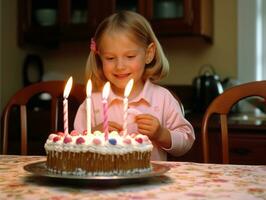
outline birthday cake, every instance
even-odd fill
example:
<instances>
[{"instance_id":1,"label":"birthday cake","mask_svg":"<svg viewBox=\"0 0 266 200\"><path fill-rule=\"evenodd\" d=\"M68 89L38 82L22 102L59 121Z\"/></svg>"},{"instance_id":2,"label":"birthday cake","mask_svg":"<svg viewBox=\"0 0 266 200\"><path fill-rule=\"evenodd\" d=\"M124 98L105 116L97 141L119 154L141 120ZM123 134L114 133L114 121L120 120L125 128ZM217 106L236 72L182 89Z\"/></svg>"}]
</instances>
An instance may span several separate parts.
<instances>
[{"instance_id":1,"label":"birthday cake","mask_svg":"<svg viewBox=\"0 0 266 200\"><path fill-rule=\"evenodd\" d=\"M78 175L104 176L115 175L126 175L136 173L144 173L151 170L150 159L151 153L153 146L151 142L147 136L140 134L134 134L123 136L121 136L118 132L114 131L108 134L108 139L104 133L96 131L93 134L84 132L85 133L78 133L77 131L73 131L69 134L65 134L61 132L50 134L44 146L47 154L47 169L54 173Z\"/></svg>"}]
</instances>

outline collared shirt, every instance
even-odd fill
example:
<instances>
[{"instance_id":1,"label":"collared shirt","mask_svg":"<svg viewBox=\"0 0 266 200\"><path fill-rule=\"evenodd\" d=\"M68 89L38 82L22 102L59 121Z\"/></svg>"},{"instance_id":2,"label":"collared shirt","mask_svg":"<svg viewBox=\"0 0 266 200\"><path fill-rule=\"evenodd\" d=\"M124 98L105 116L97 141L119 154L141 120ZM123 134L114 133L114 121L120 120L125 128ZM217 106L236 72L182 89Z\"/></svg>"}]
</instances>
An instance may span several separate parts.
<instances>
[{"instance_id":1,"label":"collared shirt","mask_svg":"<svg viewBox=\"0 0 266 200\"><path fill-rule=\"evenodd\" d=\"M129 108L128 111L128 118L127 123L128 133L137 133L137 126L134 121L134 117L139 114L150 114L158 119L162 127L167 128L171 135L171 147L168 149L162 148L153 142L154 147L152 153L151 160L167 160L167 152L174 156L180 156L187 152L191 147L195 139L194 131L192 126L184 117L179 103L171 93L165 88L154 84L147 80L141 93L133 99L130 99L128 103ZM124 120L124 111L123 98L114 94L111 89L108 100L108 120L113 121L123 126ZM102 97L101 93L92 93L92 111L91 116L92 122L92 127L93 127L103 122L103 112ZM83 102L80 106L77 112L74 123L74 128L82 133L86 128L86 102Z\"/></svg>"}]
</instances>

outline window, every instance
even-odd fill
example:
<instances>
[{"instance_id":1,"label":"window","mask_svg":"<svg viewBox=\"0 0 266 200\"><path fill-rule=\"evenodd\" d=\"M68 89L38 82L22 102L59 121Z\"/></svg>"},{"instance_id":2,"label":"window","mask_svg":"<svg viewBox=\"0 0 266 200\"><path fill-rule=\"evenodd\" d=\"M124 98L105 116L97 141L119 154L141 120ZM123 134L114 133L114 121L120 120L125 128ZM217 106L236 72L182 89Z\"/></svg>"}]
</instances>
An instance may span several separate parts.
<instances>
[{"instance_id":1,"label":"window","mask_svg":"<svg viewBox=\"0 0 266 200\"><path fill-rule=\"evenodd\" d=\"M238 0L238 78L240 83L242 83L257 80L262 80L266 79L266 59L264 55L266 54L266 40L264 36L266 31L266 2L263 0Z\"/></svg>"}]
</instances>

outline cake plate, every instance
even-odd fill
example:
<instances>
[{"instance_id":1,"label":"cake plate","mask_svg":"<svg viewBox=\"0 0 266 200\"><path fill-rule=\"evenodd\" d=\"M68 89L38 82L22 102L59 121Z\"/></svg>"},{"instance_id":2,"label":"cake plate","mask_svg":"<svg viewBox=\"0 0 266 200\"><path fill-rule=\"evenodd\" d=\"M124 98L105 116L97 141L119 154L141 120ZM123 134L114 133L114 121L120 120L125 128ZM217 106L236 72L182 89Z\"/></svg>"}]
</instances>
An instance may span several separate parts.
<instances>
[{"instance_id":1,"label":"cake plate","mask_svg":"<svg viewBox=\"0 0 266 200\"><path fill-rule=\"evenodd\" d=\"M134 180L145 179L160 176L167 172L170 168L167 166L162 164L152 163L151 164L152 168L151 171L147 172L139 173L135 173L127 175L123 175L105 176L95 176L85 175L79 176L79 175L59 174L53 173L49 171L46 167L46 161L41 161L33 163L24 166L24 170L25 170L37 176L54 178L63 179L67 179L88 180L94 180L101 181L99 180L106 181L115 180L117 181L122 180L120 181L127 180L127 181Z\"/></svg>"}]
</instances>

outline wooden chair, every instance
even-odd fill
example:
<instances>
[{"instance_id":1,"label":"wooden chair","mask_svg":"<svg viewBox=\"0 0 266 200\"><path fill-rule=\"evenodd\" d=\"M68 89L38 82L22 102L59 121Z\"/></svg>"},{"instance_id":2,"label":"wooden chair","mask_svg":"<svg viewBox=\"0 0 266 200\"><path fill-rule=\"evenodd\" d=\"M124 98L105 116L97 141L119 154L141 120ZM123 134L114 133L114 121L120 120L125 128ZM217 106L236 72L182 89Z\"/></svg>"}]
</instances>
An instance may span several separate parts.
<instances>
[{"instance_id":1,"label":"wooden chair","mask_svg":"<svg viewBox=\"0 0 266 200\"><path fill-rule=\"evenodd\" d=\"M63 93L66 83L65 81L48 81L44 82L41 82L30 85L18 91L9 101L4 109L1 120L2 126L2 138L3 142L2 147L2 153L7 155L8 149L9 125L10 115L11 111L14 106L18 106L20 113L20 125L21 133L20 131L21 139L21 155L27 155L27 135L28 137L27 128L28 123L27 118L27 103L35 96L42 93L47 93L51 95L51 103L50 110L51 118L50 124L46 124L51 127L51 131L58 131L58 124L59 108L58 104L60 98L63 99ZM85 90L85 86L81 84L73 84L69 97L70 98L74 98L79 104L83 102L86 96Z\"/></svg>"},{"instance_id":2,"label":"wooden chair","mask_svg":"<svg viewBox=\"0 0 266 200\"><path fill-rule=\"evenodd\" d=\"M248 97L262 97L265 102L266 96L266 81L254 81L256 82L251 82L232 87L226 90L220 95L214 99L208 107L204 115L201 128L202 133L203 153L203 158L205 163L209 163L209 154L208 133L208 129L210 118L213 114L218 114L220 119L221 132L222 154L222 163L226 164L229 163L229 153L228 136L228 132L227 115L230 111L233 105L240 101L240 100L244 99Z\"/></svg>"}]
</instances>

